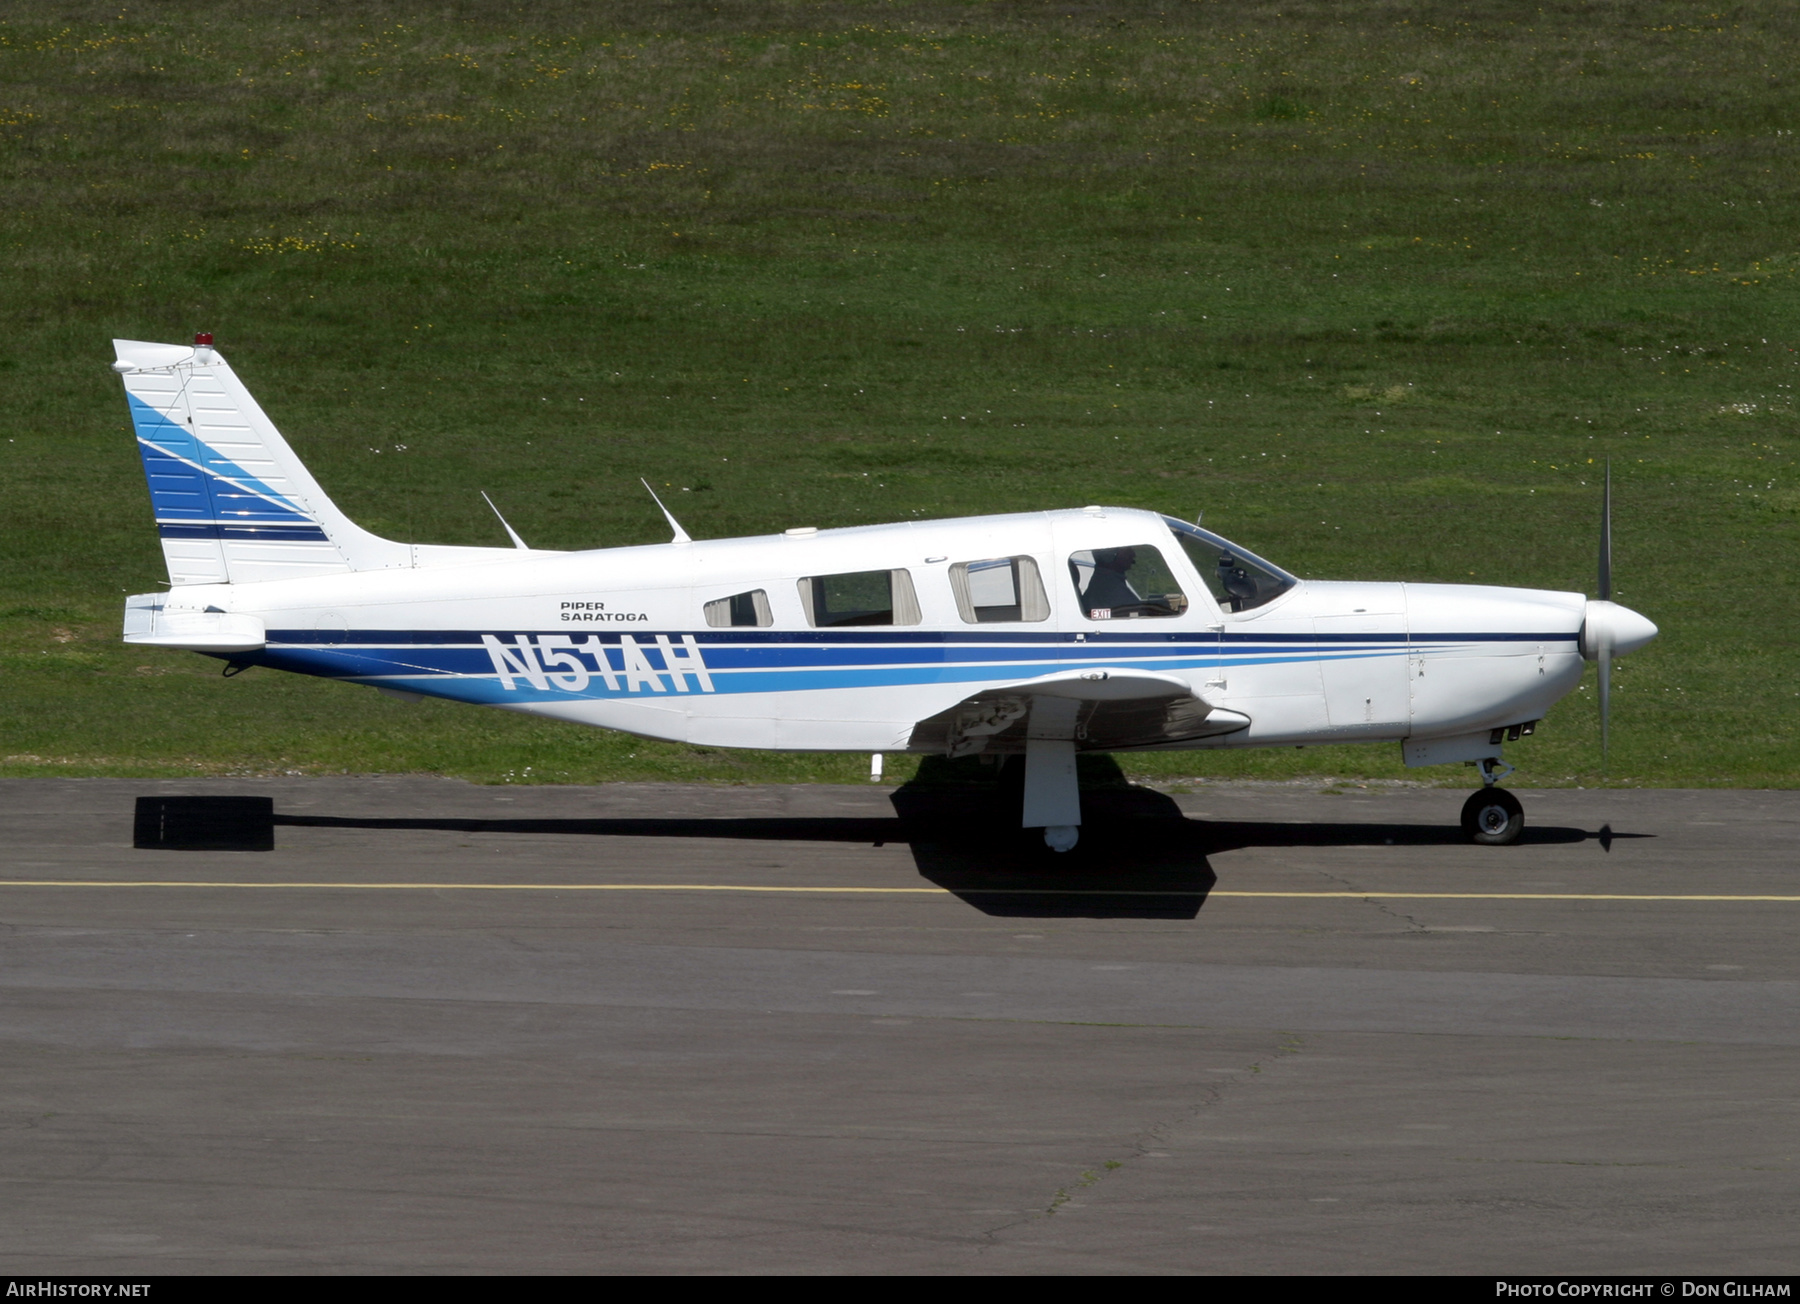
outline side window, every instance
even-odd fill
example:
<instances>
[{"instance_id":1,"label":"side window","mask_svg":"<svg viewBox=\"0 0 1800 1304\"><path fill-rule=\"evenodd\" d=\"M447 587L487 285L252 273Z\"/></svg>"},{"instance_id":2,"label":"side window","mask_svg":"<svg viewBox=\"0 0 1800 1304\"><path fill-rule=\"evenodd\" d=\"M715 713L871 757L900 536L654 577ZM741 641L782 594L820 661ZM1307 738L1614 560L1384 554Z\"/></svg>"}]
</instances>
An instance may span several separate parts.
<instances>
[{"instance_id":1,"label":"side window","mask_svg":"<svg viewBox=\"0 0 1800 1304\"><path fill-rule=\"evenodd\" d=\"M742 627L768 627L774 622L766 591L759 589L707 602L704 606L704 615L707 626L719 628Z\"/></svg>"},{"instance_id":2,"label":"side window","mask_svg":"<svg viewBox=\"0 0 1800 1304\"><path fill-rule=\"evenodd\" d=\"M1046 620L1050 613L1049 601L1035 563L1031 557L1012 557L957 563L949 568L949 578L959 613L964 623L1035 622Z\"/></svg>"},{"instance_id":3,"label":"side window","mask_svg":"<svg viewBox=\"0 0 1800 1304\"><path fill-rule=\"evenodd\" d=\"M878 570L804 578L799 581L800 598L810 624L815 628L870 626L916 625L923 619L909 573L905 570Z\"/></svg>"},{"instance_id":4,"label":"side window","mask_svg":"<svg viewBox=\"0 0 1800 1304\"><path fill-rule=\"evenodd\" d=\"M1068 565L1084 614L1091 620L1174 617L1187 611L1188 601L1159 550L1149 544L1073 552Z\"/></svg>"}]
</instances>

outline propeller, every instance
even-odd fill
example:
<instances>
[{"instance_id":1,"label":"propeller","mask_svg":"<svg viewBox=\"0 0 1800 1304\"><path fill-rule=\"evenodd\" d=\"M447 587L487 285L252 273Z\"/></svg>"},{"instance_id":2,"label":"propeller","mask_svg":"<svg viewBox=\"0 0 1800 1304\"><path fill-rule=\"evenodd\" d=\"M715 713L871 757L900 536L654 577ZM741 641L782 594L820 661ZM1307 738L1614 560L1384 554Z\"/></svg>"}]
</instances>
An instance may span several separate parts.
<instances>
[{"instance_id":1,"label":"propeller","mask_svg":"<svg viewBox=\"0 0 1800 1304\"><path fill-rule=\"evenodd\" d=\"M1610 677L1612 654L1611 630L1606 629L1597 643L1596 653L1601 739L1601 772L1605 773L1608 763L1610 707ZM1605 464L1603 499L1598 566L1598 601L1611 601L1611 491L1610 462L1609 458Z\"/></svg>"},{"instance_id":2,"label":"propeller","mask_svg":"<svg viewBox=\"0 0 1800 1304\"><path fill-rule=\"evenodd\" d=\"M1612 602L1611 513L1610 459L1605 471L1598 565L1598 598L1587 602L1579 642L1581 655L1597 665L1601 742L1601 768L1605 770L1609 753L1611 668L1613 659L1645 645L1658 634L1656 626L1642 615Z\"/></svg>"}]
</instances>

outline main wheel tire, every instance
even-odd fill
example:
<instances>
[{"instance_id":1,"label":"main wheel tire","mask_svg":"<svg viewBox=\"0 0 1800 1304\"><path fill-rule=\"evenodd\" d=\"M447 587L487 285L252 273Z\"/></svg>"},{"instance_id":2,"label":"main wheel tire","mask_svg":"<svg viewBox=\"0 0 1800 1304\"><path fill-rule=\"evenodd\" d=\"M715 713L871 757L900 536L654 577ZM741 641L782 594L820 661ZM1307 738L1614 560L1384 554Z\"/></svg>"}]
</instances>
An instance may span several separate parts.
<instances>
[{"instance_id":1,"label":"main wheel tire","mask_svg":"<svg viewBox=\"0 0 1800 1304\"><path fill-rule=\"evenodd\" d=\"M1518 840L1524 825L1523 806L1513 794L1503 788L1491 787L1474 792L1465 803L1461 815L1461 825L1466 835L1472 842L1483 845L1508 845Z\"/></svg>"}]
</instances>

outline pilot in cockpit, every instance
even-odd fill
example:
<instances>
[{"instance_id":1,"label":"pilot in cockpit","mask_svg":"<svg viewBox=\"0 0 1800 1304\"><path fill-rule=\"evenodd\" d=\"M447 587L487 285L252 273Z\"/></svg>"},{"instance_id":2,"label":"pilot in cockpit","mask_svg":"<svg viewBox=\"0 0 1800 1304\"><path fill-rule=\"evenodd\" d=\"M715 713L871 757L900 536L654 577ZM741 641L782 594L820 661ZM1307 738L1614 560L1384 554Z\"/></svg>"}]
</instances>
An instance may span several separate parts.
<instances>
[{"instance_id":1,"label":"pilot in cockpit","mask_svg":"<svg viewBox=\"0 0 1800 1304\"><path fill-rule=\"evenodd\" d=\"M1127 574L1137 561L1137 550L1126 546L1093 550L1092 555L1095 566L1082 598L1083 605L1089 610L1143 607L1145 600L1130 584Z\"/></svg>"}]
</instances>

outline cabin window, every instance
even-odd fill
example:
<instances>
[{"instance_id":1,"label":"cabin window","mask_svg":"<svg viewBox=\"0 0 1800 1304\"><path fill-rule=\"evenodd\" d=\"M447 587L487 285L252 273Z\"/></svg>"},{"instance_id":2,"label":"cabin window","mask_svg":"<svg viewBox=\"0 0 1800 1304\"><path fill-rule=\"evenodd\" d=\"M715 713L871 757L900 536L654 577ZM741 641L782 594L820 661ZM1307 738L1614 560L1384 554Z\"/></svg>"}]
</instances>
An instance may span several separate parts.
<instances>
[{"instance_id":1,"label":"cabin window","mask_svg":"<svg viewBox=\"0 0 1800 1304\"><path fill-rule=\"evenodd\" d=\"M703 605L706 625L717 628L744 627L766 627L773 624L772 614L766 591L758 589L707 602Z\"/></svg>"},{"instance_id":2,"label":"cabin window","mask_svg":"<svg viewBox=\"0 0 1800 1304\"><path fill-rule=\"evenodd\" d=\"M1163 618L1181 615L1187 610L1188 601L1158 548L1147 544L1080 551L1071 554L1068 566L1085 614L1089 620Z\"/></svg>"},{"instance_id":3,"label":"cabin window","mask_svg":"<svg viewBox=\"0 0 1800 1304\"><path fill-rule=\"evenodd\" d=\"M1203 580L1223 608L1232 612L1248 611L1266 604L1295 586L1299 580L1273 565L1205 529L1165 516L1165 521Z\"/></svg>"},{"instance_id":4,"label":"cabin window","mask_svg":"<svg viewBox=\"0 0 1800 1304\"><path fill-rule=\"evenodd\" d=\"M1031 557L1010 557L958 563L949 567L949 579L960 616L965 623L1040 622L1049 618L1050 606L1036 564Z\"/></svg>"},{"instance_id":5,"label":"cabin window","mask_svg":"<svg viewBox=\"0 0 1800 1304\"><path fill-rule=\"evenodd\" d=\"M917 625L922 621L921 612L909 573L905 570L878 570L804 578L799 581L799 593L810 625L816 628L863 626Z\"/></svg>"}]
</instances>

